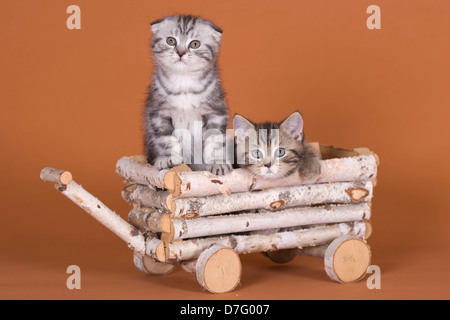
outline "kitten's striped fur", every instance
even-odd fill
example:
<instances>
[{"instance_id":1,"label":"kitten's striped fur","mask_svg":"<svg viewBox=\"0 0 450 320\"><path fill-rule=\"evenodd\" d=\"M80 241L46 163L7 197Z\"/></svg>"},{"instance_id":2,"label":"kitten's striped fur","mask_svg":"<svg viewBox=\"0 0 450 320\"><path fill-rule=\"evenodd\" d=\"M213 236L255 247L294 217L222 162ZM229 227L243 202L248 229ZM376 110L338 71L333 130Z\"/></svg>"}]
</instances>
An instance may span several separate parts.
<instances>
[{"instance_id":1,"label":"kitten's striped fur","mask_svg":"<svg viewBox=\"0 0 450 320\"><path fill-rule=\"evenodd\" d=\"M295 112L289 117L280 123L263 123L255 124L241 116L235 115L233 122L234 129L237 135L236 152L236 157L237 167L244 168L256 176L260 176L266 178L280 178L295 174L299 174L304 177L311 178L320 174L320 168L319 155L304 138L303 127L303 120L299 112ZM260 159L254 158L251 153L258 149L262 155ZM275 154L280 147L286 153L281 157L277 157ZM242 133L246 133L246 138L239 134L238 130ZM239 143L246 147L239 150Z\"/></svg>"},{"instance_id":2,"label":"kitten's striped fur","mask_svg":"<svg viewBox=\"0 0 450 320\"><path fill-rule=\"evenodd\" d=\"M145 134L145 150L148 162L161 170L182 163L182 143L172 135L175 129L187 129L194 137L194 121L201 121L203 133L210 129L216 129L218 133L224 135L228 120L228 114L224 92L221 85L216 64L220 43L222 31L210 21L198 17L190 16L175 15L160 19L152 23L153 36L151 43L155 67L149 96L145 110L144 118ZM194 159L194 151L192 147L191 167L195 170L209 170L216 174L223 174L231 170L231 166L226 164L220 164L220 159L213 164L205 164L205 157L202 164L194 164L198 158ZM195 40L199 41L200 46L194 49L190 44ZM175 39L176 45L168 45L168 37ZM223 149L223 144L217 143L212 149ZM204 141L202 155L208 145Z\"/></svg>"}]
</instances>

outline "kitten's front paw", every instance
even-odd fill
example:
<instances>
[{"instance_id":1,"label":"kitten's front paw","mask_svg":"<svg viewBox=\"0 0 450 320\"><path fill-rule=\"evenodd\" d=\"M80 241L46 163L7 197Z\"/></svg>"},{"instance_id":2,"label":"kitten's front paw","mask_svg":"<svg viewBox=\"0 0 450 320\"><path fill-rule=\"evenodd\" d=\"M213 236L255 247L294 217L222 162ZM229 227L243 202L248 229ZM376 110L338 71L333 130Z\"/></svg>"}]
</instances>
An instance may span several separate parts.
<instances>
[{"instance_id":1,"label":"kitten's front paw","mask_svg":"<svg viewBox=\"0 0 450 320\"><path fill-rule=\"evenodd\" d=\"M231 164L210 164L206 165L206 170L216 175L224 175L232 171L232 167Z\"/></svg>"},{"instance_id":2,"label":"kitten's front paw","mask_svg":"<svg viewBox=\"0 0 450 320\"><path fill-rule=\"evenodd\" d=\"M181 164L181 161L178 161L177 159L170 156L159 156L161 157L157 157L154 163L154 166L159 170L161 170L174 167L175 166Z\"/></svg>"}]
</instances>

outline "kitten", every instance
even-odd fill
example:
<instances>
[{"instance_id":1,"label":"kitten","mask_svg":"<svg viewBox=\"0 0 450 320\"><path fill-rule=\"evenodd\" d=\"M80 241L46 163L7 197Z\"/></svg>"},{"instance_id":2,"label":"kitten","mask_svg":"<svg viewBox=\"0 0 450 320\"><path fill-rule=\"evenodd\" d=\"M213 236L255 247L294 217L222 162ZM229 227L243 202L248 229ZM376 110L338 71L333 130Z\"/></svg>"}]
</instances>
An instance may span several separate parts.
<instances>
[{"instance_id":1,"label":"kitten","mask_svg":"<svg viewBox=\"0 0 450 320\"><path fill-rule=\"evenodd\" d=\"M312 178L320 174L320 156L309 143L304 140L303 125L303 120L300 112L295 112L285 120L280 123L269 123L255 124L239 115L234 115L233 124L236 136L235 159L238 167L244 168L256 176L267 178L282 178L296 173L308 179Z\"/></svg>"},{"instance_id":2,"label":"kitten","mask_svg":"<svg viewBox=\"0 0 450 320\"><path fill-rule=\"evenodd\" d=\"M185 162L195 170L208 170L215 174L224 174L232 169L230 164L220 164L225 162L223 157L224 137L228 120L228 113L224 94L218 74L216 64L221 38L222 30L209 21L199 17L176 15L157 20L151 24L153 35L151 43L155 68L149 95L144 114L144 125L145 133L144 142L147 161L159 169L169 168ZM207 141L199 145L194 143L192 138L197 134L200 128L200 137ZM176 132L188 132L189 137L177 137L172 134Z\"/></svg>"}]
</instances>

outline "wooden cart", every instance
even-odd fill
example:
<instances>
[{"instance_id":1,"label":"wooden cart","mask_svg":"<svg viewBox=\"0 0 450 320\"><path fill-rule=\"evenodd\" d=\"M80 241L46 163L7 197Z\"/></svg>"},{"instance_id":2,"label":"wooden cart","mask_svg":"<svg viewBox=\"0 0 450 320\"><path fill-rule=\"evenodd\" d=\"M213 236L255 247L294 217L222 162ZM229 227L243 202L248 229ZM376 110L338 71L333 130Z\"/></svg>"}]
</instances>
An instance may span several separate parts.
<instances>
[{"instance_id":1,"label":"wooden cart","mask_svg":"<svg viewBox=\"0 0 450 320\"><path fill-rule=\"evenodd\" d=\"M122 192L123 198L133 206L127 222L76 183L69 172L45 167L41 172L42 180L54 182L57 189L125 241L134 253L134 263L139 270L151 275L164 275L170 273L176 265L195 275L201 286L212 293L230 292L239 284L241 276L241 265L239 254L260 252L276 263L287 263L297 255L312 256L323 258L326 272L331 279L343 283L358 281L364 276L371 261L371 251L365 240L371 235L371 203L379 162L377 155L366 148L347 150L315 143L322 156L320 176L310 180L302 179L295 175L277 180L256 178L243 169L236 169L224 176L217 176L207 172L193 172L185 165L160 171L146 163L144 156L123 157L117 162L116 171L127 183Z\"/></svg>"}]
</instances>

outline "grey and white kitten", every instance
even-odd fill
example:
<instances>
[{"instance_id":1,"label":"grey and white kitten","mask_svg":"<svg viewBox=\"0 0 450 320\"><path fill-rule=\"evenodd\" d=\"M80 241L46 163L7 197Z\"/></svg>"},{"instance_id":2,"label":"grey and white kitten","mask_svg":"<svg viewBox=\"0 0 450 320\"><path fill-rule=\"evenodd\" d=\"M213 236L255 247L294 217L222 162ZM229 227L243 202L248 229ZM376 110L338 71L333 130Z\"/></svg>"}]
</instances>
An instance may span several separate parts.
<instances>
[{"instance_id":1,"label":"grey and white kitten","mask_svg":"<svg viewBox=\"0 0 450 320\"><path fill-rule=\"evenodd\" d=\"M309 179L320 174L320 156L310 144L304 140L303 121L301 114L299 112L295 112L283 121L279 123L265 123L255 124L239 115L235 115L233 122L236 138L235 156L238 167L244 168L254 175L265 178L273 178L271 179L286 177L292 174L298 174Z\"/></svg>"},{"instance_id":2,"label":"grey and white kitten","mask_svg":"<svg viewBox=\"0 0 450 320\"><path fill-rule=\"evenodd\" d=\"M148 162L160 169L169 168L184 162L191 166L195 170L208 170L215 174L224 174L232 169L231 165L225 164L223 147L223 143L228 119L228 114L224 92L221 85L216 64L222 33L221 29L208 20L192 16L174 15L157 20L151 24L153 35L151 41L155 68L149 95L144 113L145 141L145 150ZM195 136L194 127L202 129L203 139L207 141L201 146L195 145L191 138ZM191 134L189 139L172 136L175 130L183 130ZM210 157L211 149L216 154L216 158ZM217 139L214 143L214 138L221 135L223 139ZM190 153L186 153L186 148L191 148ZM203 135L210 133L209 139Z\"/></svg>"}]
</instances>

